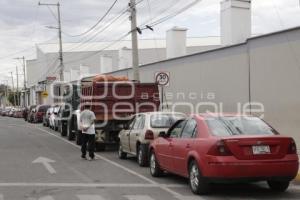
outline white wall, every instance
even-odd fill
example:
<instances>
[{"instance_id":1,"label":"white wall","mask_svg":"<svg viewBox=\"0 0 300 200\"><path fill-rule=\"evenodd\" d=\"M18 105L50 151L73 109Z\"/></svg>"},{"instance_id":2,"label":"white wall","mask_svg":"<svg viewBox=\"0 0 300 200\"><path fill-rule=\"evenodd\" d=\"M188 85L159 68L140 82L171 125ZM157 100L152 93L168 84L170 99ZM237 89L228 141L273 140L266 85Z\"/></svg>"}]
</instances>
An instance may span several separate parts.
<instances>
[{"instance_id":1,"label":"white wall","mask_svg":"<svg viewBox=\"0 0 300 200\"><path fill-rule=\"evenodd\" d=\"M100 73L107 73L113 71L113 58L111 56L105 55L101 55L100 60Z\"/></svg>"},{"instance_id":2,"label":"white wall","mask_svg":"<svg viewBox=\"0 0 300 200\"><path fill-rule=\"evenodd\" d=\"M124 47L119 50L119 69L125 69L129 67L132 67L132 49L131 49Z\"/></svg>"},{"instance_id":3,"label":"white wall","mask_svg":"<svg viewBox=\"0 0 300 200\"><path fill-rule=\"evenodd\" d=\"M251 83L252 97L253 101L257 101L261 102L265 105L266 117L281 133L294 136L298 142L298 149L300 149L300 114L300 94L299 90L300 86L300 30L295 30L263 38L259 38L251 41L250 45L251 71Z\"/></svg>"},{"instance_id":4,"label":"white wall","mask_svg":"<svg viewBox=\"0 0 300 200\"><path fill-rule=\"evenodd\" d=\"M153 82L154 73L158 71L169 71L171 75L170 85L165 91L173 93L173 98L169 101L174 103L185 102L190 102L195 106L197 103L207 101L207 93L215 93L215 97L211 102L224 104L224 112L236 112L238 103L244 104L250 101L249 88L252 102L261 102L265 110L265 120L280 132L285 135L293 136L300 149L300 139L299 135L300 131L300 94L299 90L300 86L300 28L297 28L255 38L249 39L247 43L219 49L188 56L177 58L142 66L140 68L141 78L142 82ZM132 79L132 69L115 71L112 75L127 75ZM189 93L197 93L197 99L187 97ZM187 107L183 108L178 107L178 111L190 112ZM181 96L176 97L177 92L186 94L184 100ZM205 112L208 107L202 107L201 112ZM250 71L250 86L249 83L249 69Z\"/></svg>"}]
</instances>

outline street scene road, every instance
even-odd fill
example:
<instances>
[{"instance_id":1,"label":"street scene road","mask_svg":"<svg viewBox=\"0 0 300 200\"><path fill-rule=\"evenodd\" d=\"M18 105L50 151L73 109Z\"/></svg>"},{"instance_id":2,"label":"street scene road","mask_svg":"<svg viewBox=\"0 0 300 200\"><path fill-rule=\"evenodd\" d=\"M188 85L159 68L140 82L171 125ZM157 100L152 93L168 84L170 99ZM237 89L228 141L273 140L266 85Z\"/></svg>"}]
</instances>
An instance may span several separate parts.
<instances>
[{"instance_id":1,"label":"street scene road","mask_svg":"<svg viewBox=\"0 0 300 200\"><path fill-rule=\"evenodd\" d=\"M118 159L116 151L112 149L97 154L97 160L93 161L88 161L80 159L80 150L76 144L61 137L58 133L46 128L39 124L29 124L20 119L0 117L0 155L1 159L0 166L0 200L62 200L66 199L71 200L113 200L117 199L140 200L158 200L162 199L166 200L177 199L183 200L206 199L300 199L300 185L292 184L287 192L282 194L277 194L270 190L265 183L253 184L225 184L215 185L212 193L207 196L195 196L191 194L187 180L174 175L168 174L161 178L152 178L148 168L142 168L137 166L135 157L124 160ZM33 163L39 158L48 158L40 163ZM48 167L43 164L48 164Z\"/></svg>"},{"instance_id":2,"label":"street scene road","mask_svg":"<svg viewBox=\"0 0 300 200\"><path fill-rule=\"evenodd\" d=\"M246 199L253 200L300 200L300 59L300 0L100 0L0 0L0 200L232 200Z\"/></svg>"}]
</instances>

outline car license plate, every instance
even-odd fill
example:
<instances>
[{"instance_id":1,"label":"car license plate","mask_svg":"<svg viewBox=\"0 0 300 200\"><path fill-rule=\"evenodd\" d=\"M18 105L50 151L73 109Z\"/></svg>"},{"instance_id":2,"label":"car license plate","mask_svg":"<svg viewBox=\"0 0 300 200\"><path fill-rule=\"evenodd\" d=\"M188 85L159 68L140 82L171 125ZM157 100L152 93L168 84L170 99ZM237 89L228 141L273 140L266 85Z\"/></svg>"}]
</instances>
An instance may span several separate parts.
<instances>
[{"instance_id":1,"label":"car license plate","mask_svg":"<svg viewBox=\"0 0 300 200\"><path fill-rule=\"evenodd\" d=\"M267 154L271 153L270 148L268 145L262 145L258 146L252 146L253 153L254 155Z\"/></svg>"}]
</instances>

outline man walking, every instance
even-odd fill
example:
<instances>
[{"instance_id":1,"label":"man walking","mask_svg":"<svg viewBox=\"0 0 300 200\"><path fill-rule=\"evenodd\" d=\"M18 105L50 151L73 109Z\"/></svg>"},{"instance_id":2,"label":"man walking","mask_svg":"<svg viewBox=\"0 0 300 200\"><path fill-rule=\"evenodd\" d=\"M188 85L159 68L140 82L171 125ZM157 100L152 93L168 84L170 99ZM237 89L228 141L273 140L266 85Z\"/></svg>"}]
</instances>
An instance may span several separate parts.
<instances>
[{"instance_id":1,"label":"man walking","mask_svg":"<svg viewBox=\"0 0 300 200\"><path fill-rule=\"evenodd\" d=\"M82 145L81 150L82 154L81 156L82 158L87 160L86 153L88 148L89 156L89 160L94 160L95 158L94 152L95 148L95 122L96 118L94 112L93 113L90 109L90 106L85 106L85 107L84 111L81 112L80 117L80 121L82 133Z\"/></svg>"}]
</instances>

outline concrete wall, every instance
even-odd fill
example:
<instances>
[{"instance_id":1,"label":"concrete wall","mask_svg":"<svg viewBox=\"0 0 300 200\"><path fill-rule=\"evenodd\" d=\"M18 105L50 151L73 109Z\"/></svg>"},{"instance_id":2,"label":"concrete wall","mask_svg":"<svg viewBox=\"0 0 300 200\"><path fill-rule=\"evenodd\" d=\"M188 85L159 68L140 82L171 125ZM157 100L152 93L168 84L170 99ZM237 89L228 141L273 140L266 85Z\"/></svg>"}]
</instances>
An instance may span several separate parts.
<instances>
[{"instance_id":1,"label":"concrete wall","mask_svg":"<svg viewBox=\"0 0 300 200\"><path fill-rule=\"evenodd\" d=\"M265 110L265 120L267 121L283 134L293 136L300 147L300 94L299 90L300 86L300 28L296 28L255 38L249 39L246 43L178 58L141 66L140 70L142 82L154 82L154 73L158 71L169 71L171 75L170 85L165 91L173 93L170 103L191 102L195 107L199 102L210 101L224 104L224 112L236 112L239 103L244 104L249 102L250 96L253 103L254 101L263 103ZM112 75L127 75L132 79L132 73L131 69L115 71ZM178 111L190 112L187 106L177 107ZM202 107L195 112L204 112L208 107ZM198 98L193 94L189 98L188 93L196 93ZM185 93L185 98L181 95L175 95L178 93ZM211 93L215 94L215 98L211 98Z\"/></svg>"},{"instance_id":2,"label":"concrete wall","mask_svg":"<svg viewBox=\"0 0 300 200\"><path fill-rule=\"evenodd\" d=\"M299 29L278 34L263 38L252 39L249 44L251 61L251 86L252 100L261 102L265 105L266 115L266 119L272 123L281 133L295 136L294 137L298 143L298 149L300 149L300 90L299 92L300 84L300 31Z\"/></svg>"}]
</instances>

